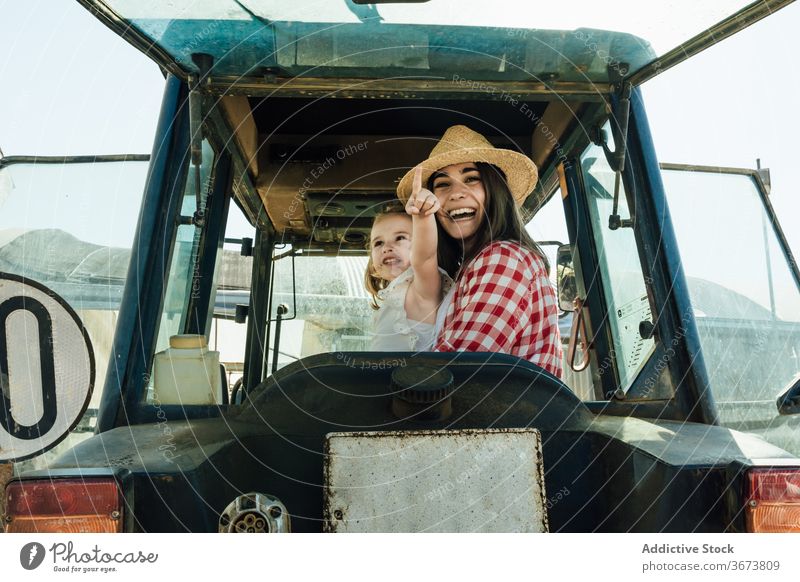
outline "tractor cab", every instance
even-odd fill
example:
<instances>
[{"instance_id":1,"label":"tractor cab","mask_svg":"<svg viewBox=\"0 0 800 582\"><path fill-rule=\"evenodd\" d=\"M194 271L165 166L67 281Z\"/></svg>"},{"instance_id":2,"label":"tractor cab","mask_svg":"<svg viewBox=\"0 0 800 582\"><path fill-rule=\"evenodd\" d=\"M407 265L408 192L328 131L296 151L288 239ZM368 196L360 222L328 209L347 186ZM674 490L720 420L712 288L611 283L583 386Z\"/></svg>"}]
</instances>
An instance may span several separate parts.
<instances>
[{"instance_id":1,"label":"tractor cab","mask_svg":"<svg viewBox=\"0 0 800 582\"><path fill-rule=\"evenodd\" d=\"M686 4L672 27L656 27L650 18L569 1L542 13L523 2L396 2L216 2L141 6L126 0L83 0L95 16L158 63L167 78L156 138L151 156L90 160L0 159L0 271L8 273L8 297L23 295L26 283L62 299L86 342L83 388L71 414L83 434L20 473L7 489L7 520L11 531L100 531L776 531L800 527L779 517L800 498L756 498L761 482L795 492L800 481L798 418L800 391L800 273L770 204L766 171L662 163L654 149L640 84L782 6L785 2ZM373 308L363 284L371 222L393 200L399 179L424 158L448 126L467 125L499 146L527 154L539 168L539 181L522 208L527 230L547 253L559 299L565 374L560 378L508 354L369 352ZM6 416L39 436L71 423L36 425L45 401L71 389L62 379L78 362L53 356L53 373L23 379L19 365L35 346L17 340L37 319L18 314L0 346ZM78 513L57 520L30 504L57 496L60 487L87 490L110 509L90 522ZM10 460L22 461L41 452L5 426ZM473 484L485 481L493 499L475 515ZM105 233L86 228L86 212L103 215ZM535 508L518 507L521 490Z\"/></svg>"}]
</instances>

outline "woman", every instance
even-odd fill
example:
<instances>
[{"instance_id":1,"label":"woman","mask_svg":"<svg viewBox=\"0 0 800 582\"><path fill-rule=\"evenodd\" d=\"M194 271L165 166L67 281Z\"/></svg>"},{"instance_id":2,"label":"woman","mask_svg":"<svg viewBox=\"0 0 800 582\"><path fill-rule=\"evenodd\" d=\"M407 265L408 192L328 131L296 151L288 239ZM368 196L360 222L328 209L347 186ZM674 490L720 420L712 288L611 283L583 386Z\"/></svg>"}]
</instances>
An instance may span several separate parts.
<instances>
[{"instance_id":1,"label":"woman","mask_svg":"<svg viewBox=\"0 0 800 582\"><path fill-rule=\"evenodd\" d=\"M439 265L455 278L456 283L440 305L437 326L440 330L434 349L438 351L475 351L508 353L530 361L560 378L562 368L556 295L549 280L547 260L541 250L525 231L518 208L537 183L538 172L532 160L517 152L493 147L483 136L464 126L454 126L448 129L426 160L421 163L422 181L437 198L441 207L436 216L439 229ZM398 197L405 202L411 197L419 198L421 185L415 184L413 168L403 178L397 188Z\"/></svg>"}]
</instances>

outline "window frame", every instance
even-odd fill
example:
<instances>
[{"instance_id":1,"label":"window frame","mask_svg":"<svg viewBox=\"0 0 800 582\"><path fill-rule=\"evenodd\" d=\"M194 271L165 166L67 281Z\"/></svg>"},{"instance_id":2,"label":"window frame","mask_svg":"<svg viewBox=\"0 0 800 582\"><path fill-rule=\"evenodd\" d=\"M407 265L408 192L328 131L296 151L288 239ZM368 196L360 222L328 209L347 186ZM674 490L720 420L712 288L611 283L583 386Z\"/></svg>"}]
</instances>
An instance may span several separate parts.
<instances>
[{"instance_id":1,"label":"window frame","mask_svg":"<svg viewBox=\"0 0 800 582\"><path fill-rule=\"evenodd\" d=\"M188 86L172 76L168 81L157 131L139 224L134 242L134 254L129 279L135 277L134 283L127 284L120 311L120 321L115 334L113 352L117 360L117 366L110 366L104 396L98 416L97 433L117 427L178 419L217 417L225 405L161 405L147 402L147 389L150 379L167 285L188 175L191 170L189 150ZM211 122L220 114L212 110L207 119L205 136L215 153L209 201L198 247L198 274L203 280L213 281L218 253L224 243L224 228L234 187L234 159L229 140L224 140L224 126ZM182 333L209 333L212 310L213 282L186 304L182 320Z\"/></svg>"},{"instance_id":2,"label":"window frame","mask_svg":"<svg viewBox=\"0 0 800 582\"><path fill-rule=\"evenodd\" d=\"M629 208L635 209L637 219L633 231L654 319L655 349L625 394L616 391L618 384L615 362L614 373L595 376L596 401L584 401L594 413L699 422L706 424L719 424L713 397L704 389L708 378L692 311L681 338L677 334L681 319L679 314L691 309L689 298L655 152L640 91L632 88L625 166L622 177ZM586 128L601 126L611 117L605 108L593 108L584 115L571 140L563 178L568 194L564 199L570 242L574 245L583 272L590 273L597 269L596 252L579 159L590 141ZM585 294L589 315L587 326L597 358L592 365L611 356L609 330L604 318L607 302L599 285L593 285ZM675 388L672 398L647 398L653 389L646 386L645 379L663 374ZM673 356L668 357L664 346L679 337ZM609 100L614 112L619 106L619 95L614 93ZM583 292L582 272L577 271L579 289Z\"/></svg>"}]
</instances>

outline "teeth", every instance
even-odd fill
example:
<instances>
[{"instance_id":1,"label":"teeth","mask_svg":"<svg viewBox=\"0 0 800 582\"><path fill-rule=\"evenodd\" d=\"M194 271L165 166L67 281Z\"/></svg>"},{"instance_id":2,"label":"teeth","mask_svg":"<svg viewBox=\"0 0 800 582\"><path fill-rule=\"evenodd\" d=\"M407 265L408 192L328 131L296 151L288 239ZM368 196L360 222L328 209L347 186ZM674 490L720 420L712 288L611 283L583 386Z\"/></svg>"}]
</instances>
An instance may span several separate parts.
<instances>
[{"instance_id":1,"label":"teeth","mask_svg":"<svg viewBox=\"0 0 800 582\"><path fill-rule=\"evenodd\" d=\"M473 209L469 208L458 208L460 209L455 209L449 212L449 216L452 218L457 218L463 216L472 216L477 212Z\"/></svg>"}]
</instances>

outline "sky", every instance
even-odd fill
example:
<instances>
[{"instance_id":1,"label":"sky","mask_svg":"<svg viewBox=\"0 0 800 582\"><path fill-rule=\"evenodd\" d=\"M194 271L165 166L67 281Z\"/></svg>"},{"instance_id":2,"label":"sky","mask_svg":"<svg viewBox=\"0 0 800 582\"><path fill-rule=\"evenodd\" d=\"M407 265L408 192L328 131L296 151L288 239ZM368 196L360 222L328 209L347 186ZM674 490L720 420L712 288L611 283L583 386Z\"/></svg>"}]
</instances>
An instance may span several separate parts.
<instances>
[{"instance_id":1,"label":"sky","mask_svg":"<svg viewBox=\"0 0 800 582\"><path fill-rule=\"evenodd\" d=\"M760 157L762 166L770 169L772 186L770 198L796 258L800 252L800 182L796 179L798 163L795 149L800 130L800 119L795 110L800 87L800 77L794 73L797 57L800 53L800 4L795 3L644 84L643 93L656 151L661 162L753 168Z\"/></svg>"},{"instance_id":2,"label":"sky","mask_svg":"<svg viewBox=\"0 0 800 582\"><path fill-rule=\"evenodd\" d=\"M150 153L165 79L155 64L108 29L75 1L0 1L0 79L3 89L0 93L0 147L6 156L28 154L51 155L109 153Z\"/></svg>"},{"instance_id":3,"label":"sky","mask_svg":"<svg viewBox=\"0 0 800 582\"><path fill-rule=\"evenodd\" d=\"M164 79L156 65L101 24L75 1L0 1L0 148L6 156L28 154L50 155L112 153L150 153ZM796 30L800 29L800 6L795 4L650 81L642 88L659 161L755 168L756 157L771 171L773 185L771 199L792 248L800 252L800 191L795 179L794 143L800 132L800 120L791 107L800 91L800 76L792 74L799 53ZM658 14L654 14L648 29L657 30Z\"/></svg>"}]
</instances>

